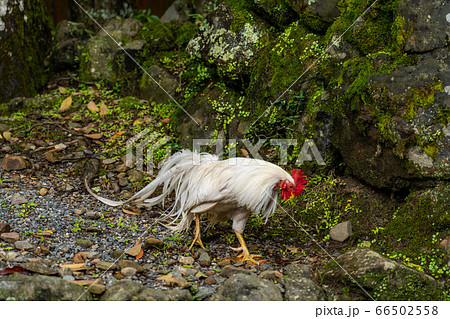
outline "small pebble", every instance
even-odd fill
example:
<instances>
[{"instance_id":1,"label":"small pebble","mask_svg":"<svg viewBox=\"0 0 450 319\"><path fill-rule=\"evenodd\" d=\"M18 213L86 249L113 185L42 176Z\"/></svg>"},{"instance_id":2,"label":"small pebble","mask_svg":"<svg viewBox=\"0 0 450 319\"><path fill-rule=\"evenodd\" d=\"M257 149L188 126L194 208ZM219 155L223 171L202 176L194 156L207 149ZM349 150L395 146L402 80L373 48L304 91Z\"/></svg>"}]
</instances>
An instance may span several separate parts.
<instances>
[{"instance_id":1,"label":"small pebble","mask_svg":"<svg viewBox=\"0 0 450 319\"><path fill-rule=\"evenodd\" d=\"M93 245L93 242L92 241L88 239L84 239L78 238L79 239L75 239L75 243L80 246L84 248L88 248Z\"/></svg>"},{"instance_id":2,"label":"small pebble","mask_svg":"<svg viewBox=\"0 0 450 319\"><path fill-rule=\"evenodd\" d=\"M137 272L135 268L130 267L126 267L121 270L121 274L126 277L130 277L136 275Z\"/></svg>"},{"instance_id":3,"label":"small pebble","mask_svg":"<svg viewBox=\"0 0 450 319\"><path fill-rule=\"evenodd\" d=\"M16 241L14 244L16 249L27 250L34 250L35 247L29 242L26 240L22 240L24 241Z\"/></svg>"},{"instance_id":4,"label":"small pebble","mask_svg":"<svg viewBox=\"0 0 450 319\"><path fill-rule=\"evenodd\" d=\"M193 257L187 256L189 257L184 256L180 256L178 259L179 262L184 265L192 265L194 264L194 260Z\"/></svg>"},{"instance_id":5,"label":"small pebble","mask_svg":"<svg viewBox=\"0 0 450 319\"><path fill-rule=\"evenodd\" d=\"M9 243L13 243L19 240L19 234L15 232L6 232L1 234L0 235L0 239L4 241Z\"/></svg>"},{"instance_id":6,"label":"small pebble","mask_svg":"<svg viewBox=\"0 0 450 319\"><path fill-rule=\"evenodd\" d=\"M216 284L217 283L216 279L212 277L209 277L204 280L205 284L210 285Z\"/></svg>"},{"instance_id":7,"label":"small pebble","mask_svg":"<svg viewBox=\"0 0 450 319\"><path fill-rule=\"evenodd\" d=\"M106 286L102 284L93 284L89 286L89 292L95 294L100 295L98 294L103 294L106 290Z\"/></svg>"}]
</instances>

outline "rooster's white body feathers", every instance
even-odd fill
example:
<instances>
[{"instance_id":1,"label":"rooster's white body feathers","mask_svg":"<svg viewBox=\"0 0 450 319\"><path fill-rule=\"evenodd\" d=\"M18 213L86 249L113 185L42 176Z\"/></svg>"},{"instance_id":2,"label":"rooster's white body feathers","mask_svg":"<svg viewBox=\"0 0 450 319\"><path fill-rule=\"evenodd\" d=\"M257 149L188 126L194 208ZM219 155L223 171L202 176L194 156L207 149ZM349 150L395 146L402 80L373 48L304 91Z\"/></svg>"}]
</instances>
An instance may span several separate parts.
<instances>
[{"instance_id":1,"label":"rooster's white body feathers","mask_svg":"<svg viewBox=\"0 0 450 319\"><path fill-rule=\"evenodd\" d=\"M261 213L266 219L274 213L276 206L278 194L277 183L284 180L294 183L293 177L277 165L259 159L241 158L235 158L219 161L217 156L206 153L198 153L187 150L182 150L169 158L161 169L157 177L149 184L126 201L112 201L98 196L88 189L91 194L101 201L112 206L118 206L131 201L149 207L160 203L164 204L164 199L174 191L175 201L171 210L166 216L170 220L167 227L176 231L182 231L188 229L196 213L209 213L213 215L212 222L231 218L233 222L233 229L242 234L248 218L252 212L256 214ZM163 185L162 195L150 197L159 185Z\"/></svg>"}]
</instances>

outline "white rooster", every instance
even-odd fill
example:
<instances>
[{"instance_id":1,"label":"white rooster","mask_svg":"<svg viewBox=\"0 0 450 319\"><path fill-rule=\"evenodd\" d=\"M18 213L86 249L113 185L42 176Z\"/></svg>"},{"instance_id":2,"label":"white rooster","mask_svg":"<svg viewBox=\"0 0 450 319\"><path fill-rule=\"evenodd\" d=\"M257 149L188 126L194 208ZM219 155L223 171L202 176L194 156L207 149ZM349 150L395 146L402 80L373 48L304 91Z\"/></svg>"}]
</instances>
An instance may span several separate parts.
<instances>
[{"instance_id":1,"label":"white rooster","mask_svg":"<svg viewBox=\"0 0 450 319\"><path fill-rule=\"evenodd\" d=\"M171 220L167 227L174 231L184 231L188 229L191 223L195 218L196 225L194 239L189 249L197 242L204 249L200 236L200 215L207 212L212 215L211 224L221 220L232 219L233 223L232 227L242 247L232 249L243 252L235 259L242 262L248 260L257 263L253 258L262 256L250 255L242 235L247 221L252 212L256 214L261 213L266 219L274 213L277 204L278 190L281 189L281 198L285 200L298 195L302 192L306 184L306 179L300 169L293 169L292 176L278 166L262 160L242 157L219 161L217 156L206 153L198 153L187 150L182 150L169 158L163 166L155 179L129 199L125 201L113 201L99 196L92 192L86 182L87 190L95 197L104 203L111 206L118 206L130 202L150 207L160 203L164 204L164 200L170 193L175 192L175 202L172 209L167 215ZM150 198L156 188L164 183L161 195Z\"/></svg>"}]
</instances>

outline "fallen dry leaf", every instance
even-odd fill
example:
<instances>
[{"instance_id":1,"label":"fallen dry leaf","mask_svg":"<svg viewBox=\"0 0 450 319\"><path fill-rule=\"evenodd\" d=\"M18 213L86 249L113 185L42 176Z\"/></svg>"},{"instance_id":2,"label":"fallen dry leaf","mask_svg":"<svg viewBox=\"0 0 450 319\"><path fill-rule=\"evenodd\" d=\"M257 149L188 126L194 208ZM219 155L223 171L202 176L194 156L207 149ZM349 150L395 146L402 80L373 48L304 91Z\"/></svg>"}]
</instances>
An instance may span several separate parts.
<instances>
[{"instance_id":1,"label":"fallen dry leaf","mask_svg":"<svg viewBox=\"0 0 450 319\"><path fill-rule=\"evenodd\" d=\"M12 136L11 132L7 131L6 131L2 133L3 136L6 141L10 141L12 137Z\"/></svg>"},{"instance_id":2,"label":"fallen dry leaf","mask_svg":"<svg viewBox=\"0 0 450 319\"><path fill-rule=\"evenodd\" d=\"M143 239L139 238L134 247L131 248L125 252L127 254L131 256L137 256L141 252L142 246L142 240Z\"/></svg>"},{"instance_id":3,"label":"fallen dry leaf","mask_svg":"<svg viewBox=\"0 0 450 319\"><path fill-rule=\"evenodd\" d=\"M139 213L136 213L129 210L123 209L122 210L123 212L127 214L134 215L139 215Z\"/></svg>"},{"instance_id":4,"label":"fallen dry leaf","mask_svg":"<svg viewBox=\"0 0 450 319\"><path fill-rule=\"evenodd\" d=\"M3 276L14 273L28 274L29 272L23 268L19 265L17 265L11 268L5 268L0 270L0 276Z\"/></svg>"},{"instance_id":5,"label":"fallen dry leaf","mask_svg":"<svg viewBox=\"0 0 450 319\"><path fill-rule=\"evenodd\" d=\"M104 133L95 133L91 134L84 134L85 137L93 139L98 139L102 138L103 134Z\"/></svg>"},{"instance_id":6,"label":"fallen dry leaf","mask_svg":"<svg viewBox=\"0 0 450 319\"><path fill-rule=\"evenodd\" d=\"M67 268L72 270L73 271L91 270L95 268L94 267L90 267L88 266L84 263L76 263L74 264L63 264L58 267L63 268Z\"/></svg>"},{"instance_id":7,"label":"fallen dry leaf","mask_svg":"<svg viewBox=\"0 0 450 319\"><path fill-rule=\"evenodd\" d=\"M46 159L50 162L52 163L56 162L56 160L51 152L47 152L42 155L46 158L44 159ZM53 149L52 151L54 151Z\"/></svg>"},{"instance_id":8,"label":"fallen dry leaf","mask_svg":"<svg viewBox=\"0 0 450 319\"><path fill-rule=\"evenodd\" d=\"M72 102L72 97L70 96L67 98L62 102L59 110L61 111L65 111L66 110L71 106Z\"/></svg>"},{"instance_id":9,"label":"fallen dry leaf","mask_svg":"<svg viewBox=\"0 0 450 319\"><path fill-rule=\"evenodd\" d=\"M131 210L135 213L139 214L143 211L138 207L134 206L130 208L132 209Z\"/></svg>"},{"instance_id":10,"label":"fallen dry leaf","mask_svg":"<svg viewBox=\"0 0 450 319\"><path fill-rule=\"evenodd\" d=\"M102 116L107 115L108 111L108 108L105 103L102 102L100 105L100 113L98 113Z\"/></svg>"},{"instance_id":11,"label":"fallen dry leaf","mask_svg":"<svg viewBox=\"0 0 450 319\"><path fill-rule=\"evenodd\" d=\"M98 113L100 111L98 107L96 106L95 102L91 101L90 101L87 106L88 109L93 112Z\"/></svg>"},{"instance_id":12,"label":"fallen dry leaf","mask_svg":"<svg viewBox=\"0 0 450 319\"><path fill-rule=\"evenodd\" d=\"M157 280L164 281L172 278L173 276L173 275L169 273L168 275L164 275L157 278L155 279Z\"/></svg>"},{"instance_id":13,"label":"fallen dry leaf","mask_svg":"<svg viewBox=\"0 0 450 319\"><path fill-rule=\"evenodd\" d=\"M68 90L64 87L59 86L58 89L61 94L66 92Z\"/></svg>"},{"instance_id":14,"label":"fallen dry leaf","mask_svg":"<svg viewBox=\"0 0 450 319\"><path fill-rule=\"evenodd\" d=\"M122 135L127 131L124 130L122 131L120 131L113 135L110 139L111 140L112 140Z\"/></svg>"},{"instance_id":15,"label":"fallen dry leaf","mask_svg":"<svg viewBox=\"0 0 450 319\"><path fill-rule=\"evenodd\" d=\"M142 258L144 254L144 251L142 247L141 250L139 254L138 255L137 254L135 258L138 259Z\"/></svg>"},{"instance_id":16,"label":"fallen dry leaf","mask_svg":"<svg viewBox=\"0 0 450 319\"><path fill-rule=\"evenodd\" d=\"M240 150L243 156L247 158L249 157L249 154L247 150L241 148Z\"/></svg>"},{"instance_id":17,"label":"fallen dry leaf","mask_svg":"<svg viewBox=\"0 0 450 319\"><path fill-rule=\"evenodd\" d=\"M82 251L84 252L79 252L74 255L73 260L76 263L84 263L84 262L87 258L87 256L89 253L90 252Z\"/></svg>"}]
</instances>

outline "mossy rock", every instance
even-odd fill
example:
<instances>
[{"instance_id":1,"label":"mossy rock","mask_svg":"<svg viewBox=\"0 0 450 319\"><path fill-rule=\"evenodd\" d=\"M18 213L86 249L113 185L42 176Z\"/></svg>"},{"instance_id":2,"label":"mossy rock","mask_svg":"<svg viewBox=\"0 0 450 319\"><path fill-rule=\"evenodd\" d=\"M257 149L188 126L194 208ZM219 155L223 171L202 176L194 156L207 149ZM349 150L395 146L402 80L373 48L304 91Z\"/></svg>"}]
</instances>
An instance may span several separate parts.
<instances>
[{"instance_id":1,"label":"mossy rock","mask_svg":"<svg viewBox=\"0 0 450 319\"><path fill-rule=\"evenodd\" d=\"M448 115L444 106L449 100L442 83L447 83L450 75L440 67L449 64L449 53L437 52L425 55L417 62L415 58L407 55L401 55L381 53L350 59L344 62L338 74L330 83L338 89L332 93L334 101L328 105L333 107L334 123L336 127L334 139L335 144L342 154L346 163L356 176L372 185L380 188L405 189L412 185L429 184L424 178L447 179L450 175L450 141L448 137Z\"/></svg>"},{"instance_id":2,"label":"mossy rock","mask_svg":"<svg viewBox=\"0 0 450 319\"><path fill-rule=\"evenodd\" d=\"M400 264L364 247L358 247L347 252L324 266L321 271L323 277L325 282L331 284L343 284L347 286L351 286L352 292L358 292L365 299L370 299L390 301L399 300L445 300L446 296L442 288L436 280L429 276L414 269L409 268Z\"/></svg>"},{"instance_id":3,"label":"mossy rock","mask_svg":"<svg viewBox=\"0 0 450 319\"><path fill-rule=\"evenodd\" d=\"M5 300L34 301L74 301L78 300L87 301L91 299L90 293L85 291L83 287L59 278L40 275L30 276L15 273L11 277L0 278L0 300Z\"/></svg>"},{"instance_id":4,"label":"mossy rock","mask_svg":"<svg viewBox=\"0 0 450 319\"><path fill-rule=\"evenodd\" d=\"M435 240L433 240L433 235L438 234L443 238L450 234L450 184L444 183L436 187L425 190L417 190L412 192L406 199L406 203L395 212L395 216L386 226L382 234L384 238L383 242L386 247L390 247L391 250L396 250L411 257L419 257L425 249L429 251L439 248ZM384 248L388 252L388 248Z\"/></svg>"},{"instance_id":5,"label":"mossy rock","mask_svg":"<svg viewBox=\"0 0 450 319\"><path fill-rule=\"evenodd\" d=\"M243 104L242 95L230 89L225 89L219 85L205 88L202 93L193 98L185 108L186 111L190 116L180 110L178 113L179 117L178 125L176 130L180 138L179 144L183 147L192 147L193 139L211 139L211 140L243 137L245 132L240 125L239 117L242 120L246 116L239 116L240 112L246 112L238 106ZM214 149L207 149L212 152L221 153Z\"/></svg>"},{"instance_id":6,"label":"mossy rock","mask_svg":"<svg viewBox=\"0 0 450 319\"><path fill-rule=\"evenodd\" d=\"M373 4L373 1L367 0L362 1L358 0L339 1L340 15L327 31L327 36L330 40L334 34L338 36L343 35L343 39L357 49L363 54L368 54L384 50L392 44L395 40L391 34L398 31L393 27L395 21L397 6L397 0L391 0L379 2ZM347 30L353 23L355 25L349 30ZM370 5L371 9L365 12Z\"/></svg>"},{"instance_id":7,"label":"mossy rock","mask_svg":"<svg viewBox=\"0 0 450 319\"><path fill-rule=\"evenodd\" d=\"M218 6L218 9L209 14L200 26L197 34L189 43L186 50L193 56L216 66L218 74L225 77L236 81L241 75L249 73L255 57L261 46L269 38L269 32L267 24L261 19L250 11L243 10L239 11L233 6L223 3Z\"/></svg>"},{"instance_id":8,"label":"mossy rock","mask_svg":"<svg viewBox=\"0 0 450 319\"><path fill-rule=\"evenodd\" d=\"M142 29L138 34L136 38L146 40L147 44L144 49L144 57L153 54L157 51L166 51L174 48L175 46L174 36L172 31L170 27L170 23L165 25L158 21L150 21L144 25Z\"/></svg>"}]
</instances>

